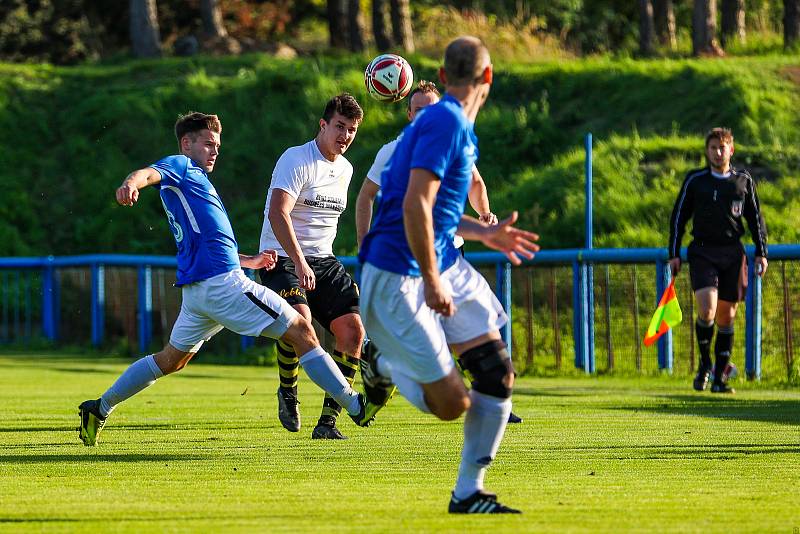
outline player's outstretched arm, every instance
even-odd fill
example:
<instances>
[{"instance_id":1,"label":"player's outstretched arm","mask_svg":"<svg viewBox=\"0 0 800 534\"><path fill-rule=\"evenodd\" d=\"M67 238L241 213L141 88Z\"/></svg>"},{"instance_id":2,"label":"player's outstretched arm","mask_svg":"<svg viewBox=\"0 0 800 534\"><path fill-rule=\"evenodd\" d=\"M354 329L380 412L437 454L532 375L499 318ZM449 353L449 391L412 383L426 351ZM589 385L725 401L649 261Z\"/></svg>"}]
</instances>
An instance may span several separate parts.
<instances>
[{"instance_id":1,"label":"player's outstretched arm","mask_svg":"<svg viewBox=\"0 0 800 534\"><path fill-rule=\"evenodd\" d=\"M539 238L538 234L513 227L518 217L518 212L514 211L509 217L501 221L496 225L487 225L469 216L463 216L459 225L458 234L466 239L482 241L487 247L504 253L514 265L521 265L520 256L531 260L534 256L535 252L539 251L539 246L535 243Z\"/></svg>"},{"instance_id":2,"label":"player's outstretched arm","mask_svg":"<svg viewBox=\"0 0 800 534\"><path fill-rule=\"evenodd\" d=\"M140 190L148 186L160 183L161 179L160 173L152 167L147 167L130 173L116 191L116 199L119 204L125 206L132 206L138 199Z\"/></svg>"},{"instance_id":3,"label":"player's outstretched arm","mask_svg":"<svg viewBox=\"0 0 800 534\"><path fill-rule=\"evenodd\" d=\"M252 256L239 253L239 259L242 267L252 269L259 269L263 268L266 270L270 270L274 268L277 262L277 252L272 249L266 249Z\"/></svg>"},{"instance_id":4,"label":"player's outstretched arm","mask_svg":"<svg viewBox=\"0 0 800 534\"><path fill-rule=\"evenodd\" d=\"M374 201L380 188L377 184L368 178L365 178L356 200L356 214L355 212L356 222L357 244L359 250L363 240L370 228Z\"/></svg>"}]
</instances>

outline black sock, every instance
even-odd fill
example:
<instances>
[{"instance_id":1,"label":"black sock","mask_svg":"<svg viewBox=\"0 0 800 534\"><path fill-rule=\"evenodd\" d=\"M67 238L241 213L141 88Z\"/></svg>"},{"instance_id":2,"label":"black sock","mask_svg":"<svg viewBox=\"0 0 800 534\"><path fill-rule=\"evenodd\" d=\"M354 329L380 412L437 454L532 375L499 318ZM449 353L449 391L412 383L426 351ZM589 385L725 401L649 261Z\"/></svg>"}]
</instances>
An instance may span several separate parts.
<instances>
[{"instance_id":1,"label":"black sock","mask_svg":"<svg viewBox=\"0 0 800 534\"><path fill-rule=\"evenodd\" d=\"M717 383L722 383L722 376L730 360L734 335L734 328L732 324L728 326L720 326L718 330L717 337L715 343L715 364L714 381Z\"/></svg>"},{"instance_id":2,"label":"black sock","mask_svg":"<svg viewBox=\"0 0 800 534\"><path fill-rule=\"evenodd\" d=\"M290 392L297 397L297 386L299 370L299 360L292 346L280 340L278 340L276 345L280 379L280 389Z\"/></svg>"},{"instance_id":3,"label":"black sock","mask_svg":"<svg viewBox=\"0 0 800 534\"><path fill-rule=\"evenodd\" d=\"M349 385L353 384L359 364L358 359L338 351L334 350L331 356L337 366L344 376ZM339 414L342 408L330 395L326 393L323 403L322 412L318 424L334 425Z\"/></svg>"},{"instance_id":4,"label":"black sock","mask_svg":"<svg viewBox=\"0 0 800 534\"><path fill-rule=\"evenodd\" d=\"M714 333L714 322L707 323L699 318L695 322L696 335L701 357L700 364L700 369L710 370L712 366L710 351L711 340L712 340Z\"/></svg>"}]
</instances>

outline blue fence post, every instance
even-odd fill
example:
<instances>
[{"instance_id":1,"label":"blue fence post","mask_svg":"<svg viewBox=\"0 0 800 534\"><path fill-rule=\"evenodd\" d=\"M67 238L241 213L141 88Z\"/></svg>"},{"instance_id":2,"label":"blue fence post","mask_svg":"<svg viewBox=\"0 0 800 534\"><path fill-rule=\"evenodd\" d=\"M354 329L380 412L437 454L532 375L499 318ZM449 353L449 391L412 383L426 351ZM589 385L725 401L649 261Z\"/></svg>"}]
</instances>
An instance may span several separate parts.
<instances>
[{"instance_id":1,"label":"blue fence post","mask_svg":"<svg viewBox=\"0 0 800 534\"><path fill-rule=\"evenodd\" d=\"M138 282L137 286L138 294L138 330L139 348L141 353L147 352L152 338L152 271L150 265L140 265L138 268Z\"/></svg>"},{"instance_id":2,"label":"blue fence post","mask_svg":"<svg viewBox=\"0 0 800 534\"><path fill-rule=\"evenodd\" d=\"M51 258L47 258L49 263L42 269L42 327L43 335L49 340L55 342L58 338L58 327L56 317L56 310L58 305L55 273Z\"/></svg>"},{"instance_id":3,"label":"blue fence post","mask_svg":"<svg viewBox=\"0 0 800 534\"><path fill-rule=\"evenodd\" d=\"M507 262L498 262L495 267L496 273L496 278L495 293L498 299L501 303L508 317L508 321L505 326L501 329L501 336L506 344L509 355L512 355L512 330L511 289L511 264Z\"/></svg>"},{"instance_id":4,"label":"blue fence post","mask_svg":"<svg viewBox=\"0 0 800 534\"><path fill-rule=\"evenodd\" d=\"M96 348L102 344L104 335L104 303L105 299L104 274L104 266L94 262L91 267L91 331L92 343Z\"/></svg>"},{"instance_id":5,"label":"blue fence post","mask_svg":"<svg viewBox=\"0 0 800 534\"><path fill-rule=\"evenodd\" d=\"M745 343L746 358L745 362L746 374L749 380L761 380L761 354L762 290L762 279L755 271L755 264L753 256L748 256L748 288L746 296L746 320Z\"/></svg>"},{"instance_id":6,"label":"blue fence post","mask_svg":"<svg viewBox=\"0 0 800 534\"><path fill-rule=\"evenodd\" d=\"M583 337L584 332L583 325L583 318L582 314L583 310L581 265L576 259L573 263L573 337L575 356L574 364L576 368L584 369L585 365L583 346L584 348Z\"/></svg>"},{"instance_id":7,"label":"blue fence post","mask_svg":"<svg viewBox=\"0 0 800 534\"><path fill-rule=\"evenodd\" d=\"M593 266L590 262L585 262L582 269L582 299L583 359L583 368L586 373L594 373L596 368L594 344L595 332L594 309L594 289ZM585 156L585 249L592 250L593 246L593 159L592 146L593 138L591 133L587 133L584 138Z\"/></svg>"},{"instance_id":8,"label":"blue fence post","mask_svg":"<svg viewBox=\"0 0 800 534\"><path fill-rule=\"evenodd\" d=\"M658 347L658 363L659 369L668 371L671 375L673 368L673 345L672 330L670 329L657 341ZM656 306L659 302L661 297L671 280L671 272L667 263L660 259L656 261Z\"/></svg>"},{"instance_id":9,"label":"blue fence post","mask_svg":"<svg viewBox=\"0 0 800 534\"><path fill-rule=\"evenodd\" d=\"M589 263L584 263L584 296L583 300L584 310L584 353L586 356L584 359L584 368L585 372L590 374L595 372L596 368L595 353L595 335L594 292L593 265Z\"/></svg>"}]
</instances>

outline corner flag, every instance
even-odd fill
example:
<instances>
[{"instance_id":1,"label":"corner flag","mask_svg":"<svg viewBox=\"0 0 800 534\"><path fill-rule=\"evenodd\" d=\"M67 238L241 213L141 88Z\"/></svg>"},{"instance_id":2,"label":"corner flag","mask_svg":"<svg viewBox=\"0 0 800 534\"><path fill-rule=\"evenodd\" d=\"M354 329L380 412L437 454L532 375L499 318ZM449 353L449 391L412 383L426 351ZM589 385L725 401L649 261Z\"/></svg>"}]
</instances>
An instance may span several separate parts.
<instances>
[{"instance_id":1,"label":"corner flag","mask_svg":"<svg viewBox=\"0 0 800 534\"><path fill-rule=\"evenodd\" d=\"M673 278L671 282L664 292L661 298L658 306L651 320L644 338L644 342L645 346L650 346L671 328L679 324L682 319L682 313L677 298L674 287L675 279Z\"/></svg>"}]
</instances>

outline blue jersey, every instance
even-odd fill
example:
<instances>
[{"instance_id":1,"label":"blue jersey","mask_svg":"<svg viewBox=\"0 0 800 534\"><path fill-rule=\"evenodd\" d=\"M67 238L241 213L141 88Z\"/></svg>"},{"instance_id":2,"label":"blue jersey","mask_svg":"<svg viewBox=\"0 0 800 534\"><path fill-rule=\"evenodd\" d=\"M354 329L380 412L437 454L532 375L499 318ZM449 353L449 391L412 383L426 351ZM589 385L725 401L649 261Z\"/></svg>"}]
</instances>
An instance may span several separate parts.
<instances>
[{"instance_id":1,"label":"blue jersey","mask_svg":"<svg viewBox=\"0 0 800 534\"><path fill-rule=\"evenodd\" d=\"M240 268L237 243L226 211L206 172L185 155L174 155L162 159L150 166L161 174L160 195L177 247L177 286L199 281Z\"/></svg>"},{"instance_id":2,"label":"blue jersey","mask_svg":"<svg viewBox=\"0 0 800 534\"><path fill-rule=\"evenodd\" d=\"M372 228L365 238L359 254L359 259L387 271L405 275L420 276L419 266L411 251L406 238L403 220L403 202L412 168L426 169L436 175L441 181L433 209L434 244L440 273L451 266L460 254L453 244L453 238L463 213L472 178L472 171L478 155L477 142L472 123L468 120L459 101L446 94L440 102L422 110L404 130L393 155L381 176L381 189L382 197Z\"/></svg>"}]
</instances>

